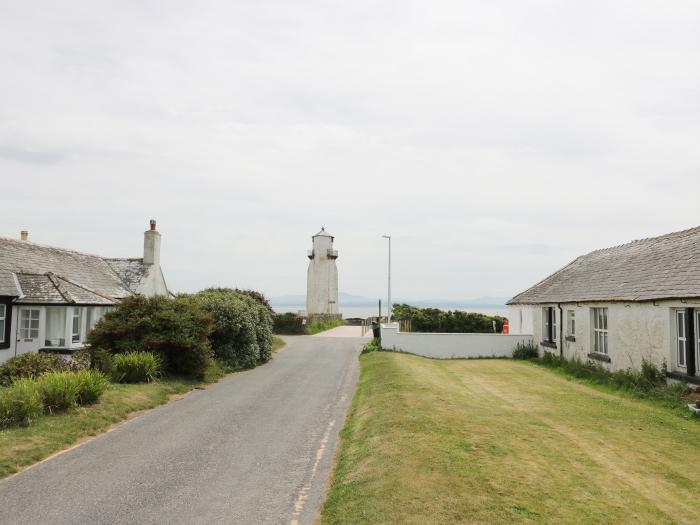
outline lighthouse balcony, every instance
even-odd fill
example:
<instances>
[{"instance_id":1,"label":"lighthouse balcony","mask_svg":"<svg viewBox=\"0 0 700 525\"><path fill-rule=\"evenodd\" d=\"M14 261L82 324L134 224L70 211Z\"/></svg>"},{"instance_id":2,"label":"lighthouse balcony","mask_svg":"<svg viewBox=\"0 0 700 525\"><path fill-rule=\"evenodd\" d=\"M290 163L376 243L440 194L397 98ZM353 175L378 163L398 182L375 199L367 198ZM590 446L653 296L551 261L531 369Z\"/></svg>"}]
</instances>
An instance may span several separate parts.
<instances>
[{"instance_id":1,"label":"lighthouse balcony","mask_svg":"<svg viewBox=\"0 0 700 525\"><path fill-rule=\"evenodd\" d=\"M314 251L312 250L308 250L307 253L307 257L310 259L314 259Z\"/></svg>"},{"instance_id":2,"label":"lighthouse balcony","mask_svg":"<svg viewBox=\"0 0 700 525\"><path fill-rule=\"evenodd\" d=\"M337 259L338 257L338 251L336 250L328 249L327 252L327 257L330 259Z\"/></svg>"}]
</instances>

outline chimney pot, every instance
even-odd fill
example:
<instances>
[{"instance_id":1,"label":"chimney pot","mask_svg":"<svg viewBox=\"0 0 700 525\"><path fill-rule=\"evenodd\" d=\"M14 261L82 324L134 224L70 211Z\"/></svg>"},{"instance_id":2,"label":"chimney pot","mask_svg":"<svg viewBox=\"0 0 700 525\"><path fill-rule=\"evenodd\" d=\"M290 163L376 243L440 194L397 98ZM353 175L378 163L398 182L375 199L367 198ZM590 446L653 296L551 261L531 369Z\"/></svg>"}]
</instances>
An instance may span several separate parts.
<instances>
[{"instance_id":1,"label":"chimney pot","mask_svg":"<svg viewBox=\"0 0 700 525\"><path fill-rule=\"evenodd\" d=\"M20 234L20 239L23 241L27 241L28 239L29 232L26 230L22 230Z\"/></svg>"},{"instance_id":2,"label":"chimney pot","mask_svg":"<svg viewBox=\"0 0 700 525\"><path fill-rule=\"evenodd\" d=\"M155 219L151 219L150 222L150 229L151 231L155 231L156 229L156 221Z\"/></svg>"}]
</instances>

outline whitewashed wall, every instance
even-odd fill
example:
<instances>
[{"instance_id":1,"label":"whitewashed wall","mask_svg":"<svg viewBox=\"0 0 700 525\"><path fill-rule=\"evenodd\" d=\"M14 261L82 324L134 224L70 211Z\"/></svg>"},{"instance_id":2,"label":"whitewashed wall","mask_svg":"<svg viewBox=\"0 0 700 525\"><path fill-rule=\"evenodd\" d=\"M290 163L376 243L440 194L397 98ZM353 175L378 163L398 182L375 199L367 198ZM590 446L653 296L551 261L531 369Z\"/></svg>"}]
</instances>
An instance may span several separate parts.
<instances>
[{"instance_id":1,"label":"whitewashed wall","mask_svg":"<svg viewBox=\"0 0 700 525\"><path fill-rule=\"evenodd\" d=\"M508 307L507 317L509 322L509 334L519 335L523 334L528 335L533 333L534 326L533 309L530 305L514 305Z\"/></svg>"},{"instance_id":2,"label":"whitewashed wall","mask_svg":"<svg viewBox=\"0 0 700 525\"><path fill-rule=\"evenodd\" d=\"M382 325L382 347L386 349L406 352L427 357L443 359L462 358L497 357L511 357L514 349L518 343L532 343L532 335L518 335L463 333L406 333L398 331L398 326L390 326Z\"/></svg>"}]
</instances>

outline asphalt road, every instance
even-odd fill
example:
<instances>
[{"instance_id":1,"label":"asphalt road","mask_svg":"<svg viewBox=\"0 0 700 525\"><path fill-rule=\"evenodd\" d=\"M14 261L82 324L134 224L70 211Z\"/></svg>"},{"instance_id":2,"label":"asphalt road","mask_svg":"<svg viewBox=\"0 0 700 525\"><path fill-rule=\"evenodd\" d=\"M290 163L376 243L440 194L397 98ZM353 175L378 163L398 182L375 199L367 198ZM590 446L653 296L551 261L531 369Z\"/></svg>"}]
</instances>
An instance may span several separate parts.
<instances>
[{"instance_id":1,"label":"asphalt road","mask_svg":"<svg viewBox=\"0 0 700 525\"><path fill-rule=\"evenodd\" d=\"M287 338L288 344L270 363L253 370L229 376L218 383L136 417L108 433L0 482L0 524L75 524L178 523L303 524L313 522L322 503L339 433L358 378L358 355L363 339L301 336Z\"/></svg>"}]
</instances>

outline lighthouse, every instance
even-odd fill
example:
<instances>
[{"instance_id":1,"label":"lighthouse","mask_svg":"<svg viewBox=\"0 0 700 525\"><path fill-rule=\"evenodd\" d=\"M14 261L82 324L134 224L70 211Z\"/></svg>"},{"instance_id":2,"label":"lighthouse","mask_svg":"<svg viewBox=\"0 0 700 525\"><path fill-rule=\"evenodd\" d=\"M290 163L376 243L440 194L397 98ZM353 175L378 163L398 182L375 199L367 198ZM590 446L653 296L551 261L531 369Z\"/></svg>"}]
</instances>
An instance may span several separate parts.
<instances>
[{"instance_id":1,"label":"lighthouse","mask_svg":"<svg viewBox=\"0 0 700 525\"><path fill-rule=\"evenodd\" d=\"M338 275L336 263L338 252L333 249L334 238L324 228L312 237L313 248L308 252L309 264L307 276L307 294L306 303L307 315L339 315L338 292Z\"/></svg>"}]
</instances>

